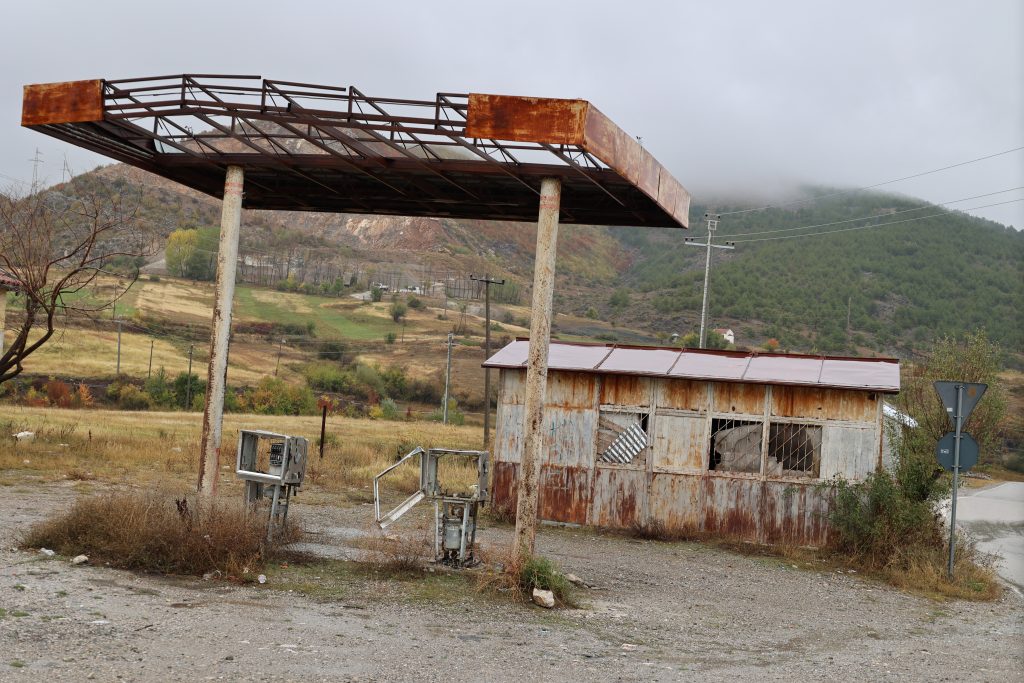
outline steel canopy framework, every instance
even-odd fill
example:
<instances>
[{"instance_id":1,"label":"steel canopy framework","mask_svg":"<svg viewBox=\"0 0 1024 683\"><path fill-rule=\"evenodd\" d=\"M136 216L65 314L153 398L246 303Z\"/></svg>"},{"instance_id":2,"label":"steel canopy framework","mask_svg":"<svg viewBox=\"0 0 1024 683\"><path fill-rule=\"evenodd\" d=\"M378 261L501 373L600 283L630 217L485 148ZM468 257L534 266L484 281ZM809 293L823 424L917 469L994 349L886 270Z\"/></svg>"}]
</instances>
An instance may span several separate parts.
<instances>
[{"instance_id":1,"label":"steel canopy framework","mask_svg":"<svg viewBox=\"0 0 1024 683\"><path fill-rule=\"evenodd\" d=\"M223 196L226 167L241 166L245 173L245 208L424 216L535 222L542 178L558 178L562 185L560 223L687 228L690 194L646 150L587 101L494 95L438 93L434 101L371 97L357 89L262 79L258 76L178 75L132 79L79 81L25 86L22 125L159 175L218 198Z\"/></svg>"}]
</instances>

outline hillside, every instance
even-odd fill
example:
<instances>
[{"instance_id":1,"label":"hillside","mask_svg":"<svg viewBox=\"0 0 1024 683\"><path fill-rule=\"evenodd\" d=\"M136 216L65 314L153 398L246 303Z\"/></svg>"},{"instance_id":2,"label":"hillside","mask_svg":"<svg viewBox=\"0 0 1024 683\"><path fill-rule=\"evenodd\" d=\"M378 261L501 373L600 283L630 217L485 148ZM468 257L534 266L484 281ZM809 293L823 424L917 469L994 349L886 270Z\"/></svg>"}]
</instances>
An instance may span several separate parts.
<instances>
[{"instance_id":1,"label":"hillside","mask_svg":"<svg viewBox=\"0 0 1024 683\"><path fill-rule=\"evenodd\" d=\"M786 349L838 353L884 353L906 355L938 336L984 327L994 339L1013 351L1024 348L1020 302L1024 300L1020 266L1024 252L1024 234L988 221L901 196L863 191L785 208L726 215L719 228L719 240L738 240L736 251L716 251L712 274L710 326L734 328L738 345L757 346L774 336ZM530 224L281 212L245 211L241 252L285 258L303 252L306 258L357 263L356 270L415 265L464 272L488 272L511 279L527 291L531 282L534 229ZM697 201L691 209L692 231L562 226L559 237L556 311L610 322L661 336L692 331L699 325L704 250L683 245L684 238L704 235L700 219L707 207ZM219 224L219 201L132 168L113 164L74 178L70 191L97 183L131 183L143 186L142 217L161 237L178 228ZM938 213L927 219L795 239L773 239L794 234L840 230ZM594 336L583 324L562 331L567 335ZM720 204L710 208L723 214L746 207ZM794 232L774 232L822 224L826 227ZM828 190L813 187L804 190L813 196ZM742 243L744 237L770 239Z\"/></svg>"},{"instance_id":2,"label":"hillside","mask_svg":"<svg viewBox=\"0 0 1024 683\"><path fill-rule=\"evenodd\" d=\"M712 273L710 317L714 326L733 327L748 343L775 336L785 348L838 352L906 352L937 337L982 328L1008 349L1024 349L1021 303L1024 299L1020 265L1024 262L1024 233L963 213L947 211L917 200L878 193L856 193L803 205L793 210L776 209L724 216L715 241L737 240L735 251L716 250ZM646 318L668 325L700 313L704 258L703 248L685 247L679 233L616 232L622 241L640 252L623 281L644 295L625 322ZM836 230L833 234L784 239L778 237ZM725 214L741 207L719 206L712 209ZM795 231L785 229L824 224L829 226ZM702 216L706 207L697 205L691 215ZM700 240L707 232L697 228L694 236ZM925 215L932 218L896 223ZM848 230L865 225L879 225L875 228Z\"/></svg>"}]
</instances>

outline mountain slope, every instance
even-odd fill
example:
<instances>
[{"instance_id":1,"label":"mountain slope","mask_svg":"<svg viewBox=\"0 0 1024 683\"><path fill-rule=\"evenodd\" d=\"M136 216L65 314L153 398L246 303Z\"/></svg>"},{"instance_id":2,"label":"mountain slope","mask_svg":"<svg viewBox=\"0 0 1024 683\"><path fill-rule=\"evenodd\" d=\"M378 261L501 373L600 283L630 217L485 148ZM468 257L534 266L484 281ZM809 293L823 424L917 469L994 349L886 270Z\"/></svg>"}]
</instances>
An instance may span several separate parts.
<instances>
[{"instance_id":1,"label":"mountain slope","mask_svg":"<svg viewBox=\"0 0 1024 683\"><path fill-rule=\"evenodd\" d=\"M898 346L920 345L936 337L985 327L992 337L1012 349L1024 348L1021 265L1024 260L1024 234L999 224L904 197L874 193L857 193L810 203L791 211L778 208L723 217L715 241L736 240L736 251L715 251L710 290L710 316L714 326L761 321L764 335L779 338L785 346L839 353L865 347L881 350ZM631 233L619 237L641 254L624 279L646 295L647 310L637 310L637 315L671 316L700 312L703 279L704 249L684 246L680 235ZM828 223L832 225L787 232L767 232ZM777 238L828 231L832 234L785 239ZM694 206L693 216L703 215L704 206ZM715 207L723 214L738 207Z\"/></svg>"},{"instance_id":2,"label":"mountain slope","mask_svg":"<svg viewBox=\"0 0 1024 683\"><path fill-rule=\"evenodd\" d=\"M1024 234L1001 225L905 197L874 192L856 192L783 208L725 215L716 240L736 239L736 251L716 250L710 289L710 326L735 328L739 345L753 346L775 336L786 349L860 353L908 353L938 336L986 327L991 337L1014 351L1024 348L1022 263L1024 259ZM640 329L667 334L694 331L699 323L705 250L684 245L684 238L704 235L699 218L707 208L698 202L692 207L693 231L573 226L560 227L555 310L599 317ZM529 223L455 221L443 219L282 212L246 211L243 217L242 250L269 253L300 249L317 249L323 257L382 263L411 263L508 277L526 289L531 285L535 228ZM78 176L66 186L72 191L100 183L131 183L143 187L141 215L161 236L181 227L219 224L220 202L137 169L115 164ZM719 204L712 209L723 214L746 207ZM777 237L827 231L833 234L786 239ZM827 188L805 188L810 195L828 192ZM789 227L822 226L785 232Z\"/></svg>"}]
</instances>

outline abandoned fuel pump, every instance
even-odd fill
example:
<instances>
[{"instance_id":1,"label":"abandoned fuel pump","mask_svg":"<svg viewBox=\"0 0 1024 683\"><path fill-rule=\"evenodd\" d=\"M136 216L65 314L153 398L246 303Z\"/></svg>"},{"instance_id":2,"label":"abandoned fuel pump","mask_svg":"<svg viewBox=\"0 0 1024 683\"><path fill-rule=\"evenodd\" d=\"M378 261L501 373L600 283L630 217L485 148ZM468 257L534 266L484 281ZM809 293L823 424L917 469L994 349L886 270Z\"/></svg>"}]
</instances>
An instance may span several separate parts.
<instances>
[{"instance_id":1,"label":"abandoned fuel pump","mask_svg":"<svg viewBox=\"0 0 1024 683\"><path fill-rule=\"evenodd\" d=\"M266 497L271 498L268 525L268 541L272 536L275 529L283 527L286 523L290 499L302 485L307 461L308 441L305 437L290 436L261 430L240 430L236 466L236 475L245 482L244 500L248 505L255 506Z\"/></svg>"},{"instance_id":2,"label":"abandoned fuel pump","mask_svg":"<svg viewBox=\"0 0 1024 683\"><path fill-rule=\"evenodd\" d=\"M487 451L472 451L435 448L426 450L418 447L374 477L374 493L375 519L380 528L384 529L391 525L417 504L425 499L434 502L435 533L434 544L435 562L455 567L470 567L477 562L474 551L479 508L488 500L488 477L489 455ZM420 457L420 488L394 509L383 516L380 511L380 480L390 472L416 456ZM439 465L443 458L464 460L469 468L475 466L476 472L475 483L466 491L453 491L444 487L438 476Z\"/></svg>"}]
</instances>

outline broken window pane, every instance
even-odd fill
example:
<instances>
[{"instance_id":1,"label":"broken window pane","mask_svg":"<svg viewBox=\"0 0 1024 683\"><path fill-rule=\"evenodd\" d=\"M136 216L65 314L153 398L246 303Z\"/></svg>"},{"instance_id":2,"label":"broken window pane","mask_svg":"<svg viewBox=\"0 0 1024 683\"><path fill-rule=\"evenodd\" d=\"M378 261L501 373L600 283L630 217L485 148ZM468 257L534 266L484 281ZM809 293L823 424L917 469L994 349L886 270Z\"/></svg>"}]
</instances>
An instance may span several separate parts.
<instances>
[{"instance_id":1,"label":"broken window pane","mask_svg":"<svg viewBox=\"0 0 1024 683\"><path fill-rule=\"evenodd\" d=\"M767 476L783 476L819 478L822 437L822 430L821 426L772 422L769 427L768 452L766 471Z\"/></svg>"},{"instance_id":2,"label":"broken window pane","mask_svg":"<svg viewBox=\"0 0 1024 683\"><path fill-rule=\"evenodd\" d=\"M649 442L648 433L648 414L643 413L613 412L602 411L599 420L598 443L599 461L607 463L641 465L644 459L638 456L644 453Z\"/></svg>"},{"instance_id":3,"label":"broken window pane","mask_svg":"<svg viewBox=\"0 0 1024 683\"><path fill-rule=\"evenodd\" d=\"M763 423L745 420L721 419L713 419L709 453L709 469L716 471L751 473L760 473Z\"/></svg>"}]
</instances>

